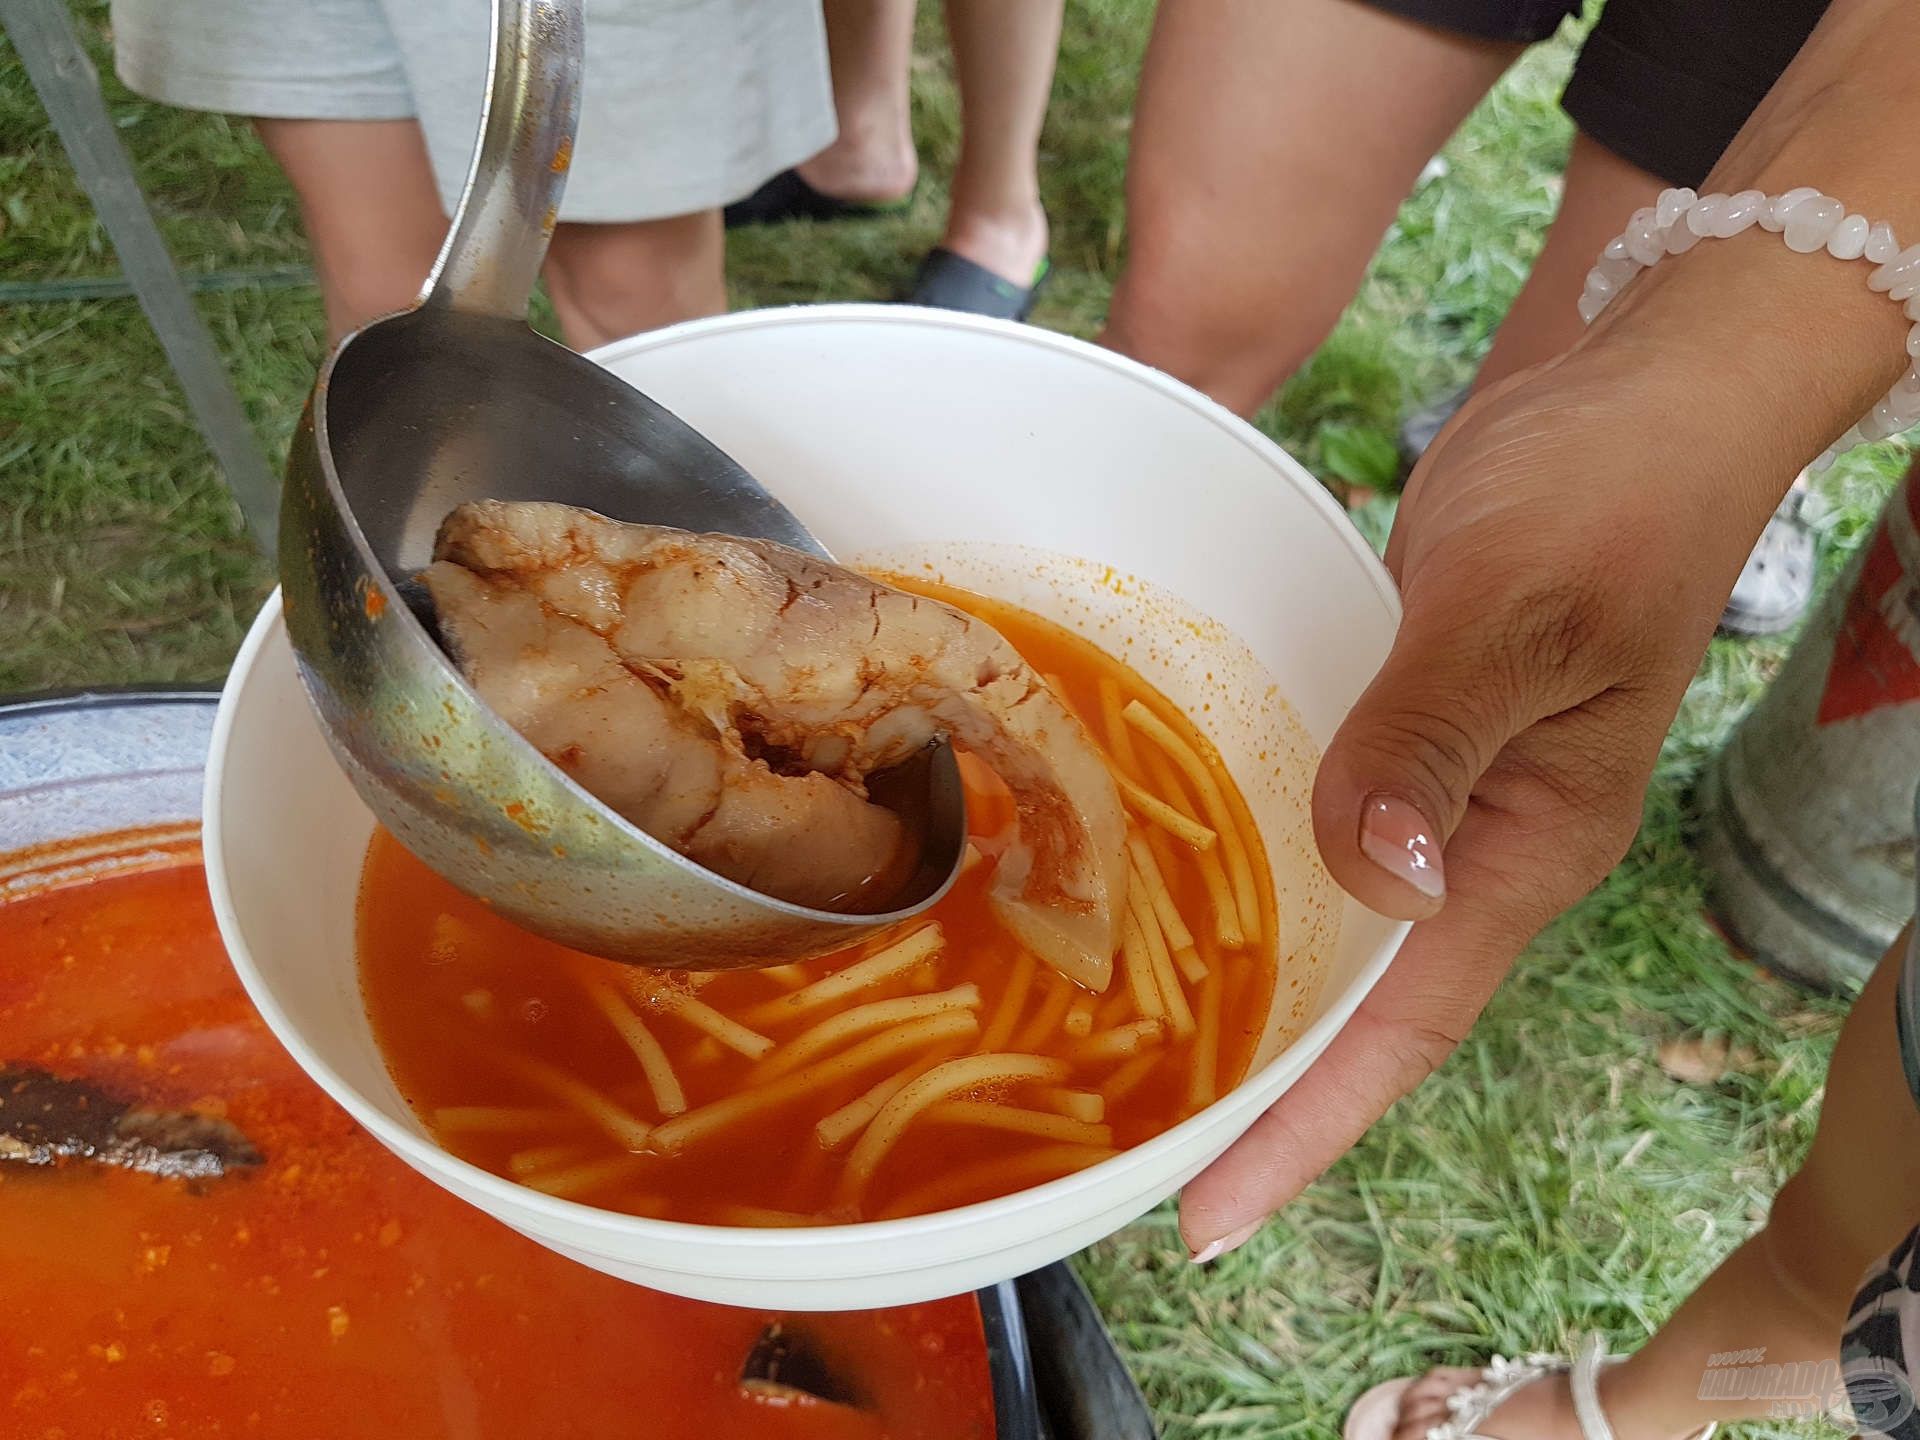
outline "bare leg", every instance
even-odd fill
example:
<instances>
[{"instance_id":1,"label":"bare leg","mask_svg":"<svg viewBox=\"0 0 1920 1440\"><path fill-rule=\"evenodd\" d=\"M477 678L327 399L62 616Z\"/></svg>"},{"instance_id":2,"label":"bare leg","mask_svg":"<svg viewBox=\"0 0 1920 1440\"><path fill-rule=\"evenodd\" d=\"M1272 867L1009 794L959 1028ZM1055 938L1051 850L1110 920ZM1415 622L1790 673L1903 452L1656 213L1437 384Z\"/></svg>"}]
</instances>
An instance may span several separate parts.
<instances>
[{"instance_id":1,"label":"bare leg","mask_svg":"<svg viewBox=\"0 0 1920 1440\"><path fill-rule=\"evenodd\" d=\"M1920 1111L1907 1089L1898 1054L1892 996L1906 942L1904 935L1877 969L1846 1022L1832 1058L1818 1133L1805 1164L1777 1196L1767 1226L1732 1254L1637 1353L1602 1375L1599 1394L1620 1440L1679 1439L1714 1421L1728 1423L1767 1416L1775 1400L1700 1398L1711 1355L1764 1348L1767 1366L1833 1361L1852 1297L1870 1264L1920 1220ZM1564 1383L1529 1386L1496 1412L1486 1428L1510 1440L1577 1435ZM1415 1440L1446 1417L1443 1397L1462 1382L1462 1371L1437 1371L1406 1392L1397 1440Z\"/></svg>"},{"instance_id":2,"label":"bare leg","mask_svg":"<svg viewBox=\"0 0 1920 1440\"><path fill-rule=\"evenodd\" d=\"M1344 0L1163 0L1144 67L1128 180L1129 260L1116 289L1105 342L1186 380L1244 415L1254 412L1325 337L1355 292L1381 236L1422 168L1523 47L1462 38ZM1368 72L1391 83L1355 84L1359 56Z\"/></svg>"},{"instance_id":3,"label":"bare leg","mask_svg":"<svg viewBox=\"0 0 1920 1440\"><path fill-rule=\"evenodd\" d=\"M1576 135L1565 174L1562 204L1527 281L1501 325L1492 348L1474 380L1478 389L1568 350L1584 328L1576 307L1587 273L1597 261L1602 247L1622 231L1634 210L1653 204L1666 182L1626 161L1582 133Z\"/></svg>"},{"instance_id":4,"label":"bare leg","mask_svg":"<svg viewBox=\"0 0 1920 1440\"><path fill-rule=\"evenodd\" d=\"M418 295L445 236L448 220L440 204L420 127L413 120L357 121L257 118L253 123L263 142L296 190L321 287L331 341L371 320L409 305Z\"/></svg>"},{"instance_id":5,"label":"bare leg","mask_svg":"<svg viewBox=\"0 0 1920 1440\"><path fill-rule=\"evenodd\" d=\"M1017 284L1027 285L1047 251L1049 227L1040 201L1037 153L1052 87L1065 0L947 0L947 15L962 106L962 147L954 178L945 247Z\"/></svg>"},{"instance_id":6,"label":"bare leg","mask_svg":"<svg viewBox=\"0 0 1920 1440\"><path fill-rule=\"evenodd\" d=\"M548 291L569 345L581 350L678 321L717 313L727 308L723 266L724 245L720 211L711 210L673 218L626 224L561 224L553 235L545 270Z\"/></svg>"},{"instance_id":7,"label":"bare leg","mask_svg":"<svg viewBox=\"0 0 1920 1440\"><path fill-rule=\"evenodd\" d=\"M902 198L913 189L917 176L917 159L910 125L909 84L915 0L824 0L832 79L839 135L828 148L798 167L803 178L820 191L848 201L885 202Z\"/></svg>"}]
</instances>

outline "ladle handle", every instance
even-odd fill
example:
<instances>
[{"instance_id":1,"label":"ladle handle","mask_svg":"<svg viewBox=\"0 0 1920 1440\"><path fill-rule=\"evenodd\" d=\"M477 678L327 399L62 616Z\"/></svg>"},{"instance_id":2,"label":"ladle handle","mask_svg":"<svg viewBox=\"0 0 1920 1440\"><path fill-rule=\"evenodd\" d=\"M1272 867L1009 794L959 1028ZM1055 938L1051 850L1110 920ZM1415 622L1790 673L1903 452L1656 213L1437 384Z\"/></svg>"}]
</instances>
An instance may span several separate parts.
<instances>
[{"instance_id":1,"label":"ladle handle","mask_svg":"<svg viewBox=\"0 0 1920 1440\"><path fill-rule=\"evenodd\" d=\"M584 44L584 0L494 0L487 92L477 148L450 230L422 294L422 304L523 321L556 220L576 135Z\"/></svg>"}]
</instances>

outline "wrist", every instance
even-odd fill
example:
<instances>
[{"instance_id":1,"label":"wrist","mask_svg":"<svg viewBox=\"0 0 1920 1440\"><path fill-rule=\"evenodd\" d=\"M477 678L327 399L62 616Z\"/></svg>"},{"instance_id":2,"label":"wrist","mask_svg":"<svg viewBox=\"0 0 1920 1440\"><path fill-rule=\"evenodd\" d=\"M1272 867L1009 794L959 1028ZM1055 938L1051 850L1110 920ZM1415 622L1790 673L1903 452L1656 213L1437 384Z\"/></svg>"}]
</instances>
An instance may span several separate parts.
<instances>
[{"instance_id":1,"label":"wrist","mask_svg":"<svg viewBox=\"0 0 1920 1440\"><path fill-rule=\"evenodd\" d=\"M1756 470L1755 483L1775 499L1793 477L1886 396L1914 362L1906 348L1912 323L1901 305L1868 288L1873 265L1790 250L1780 236L1756 227L1729 238L1707 240L1633 277L1572 353L1616 372L1621 383L1632 383L1637 403L1673 431L1674 453L1737 452ZM1902 243L1920 240L1920 224L1910 225Z\"/></svg>"},{"instance_id":2,"label":"wrist","mask_svg":"<svg viewBox=\"0 0 1920 1440\"><path fill-rule=\"evenodd\" d=\"M1794 474L1885 397L1913 361L1906 351L1912 319L1865 283L1872 267L1819 253L1799 254L1757 227L1731 238L1706 241L1633 278L1579 347L1605 354L1652 386L1696 400L1676 419L1695 446L1741 446L1771 470ZM1920 243L1920 189L1910 183L1920 157L1908 71L1920 31L1920 7L1907 0L1835 0L1813 36L1701 187L1704 193L1778 195L1805 186L1836 198L1851 212L1890 227L1902 248Z\"/></svg>"}]
</instances>

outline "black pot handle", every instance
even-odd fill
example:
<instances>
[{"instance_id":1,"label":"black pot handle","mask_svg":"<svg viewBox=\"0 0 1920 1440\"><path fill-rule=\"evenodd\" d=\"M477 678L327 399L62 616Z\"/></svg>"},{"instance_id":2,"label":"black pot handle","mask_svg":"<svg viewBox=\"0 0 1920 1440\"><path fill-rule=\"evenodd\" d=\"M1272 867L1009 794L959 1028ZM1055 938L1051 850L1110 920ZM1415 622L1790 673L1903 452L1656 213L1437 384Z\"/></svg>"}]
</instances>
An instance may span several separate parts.
<instances>
[{"instance_id":1,"label":"black pot handle","mask_svg":"<svg viewBox=\"0 0 1920 1440\"><path fill-rule=\"evenodd\" d=\"M1042 1435L1048 1440L1156 1440L1157 1433L1150 1409L1128 1371L1090 1295L1066 1263L1058 1263L1018 1279L1016 1285L1041 1413Z\"/></svg>"},{"instance_id":2,"label":"black pot handle","mask_svg":"<svg viewBox=\"0 0 1920 1440\"><path fill-rule=\"evenodd\" d=\"M986 1340L996 1425L996 1440L1046 1440L1034 1375L1034 1363L1015 1282L1006 1281L977 1292Z\"/></svg>"}]
</instances>

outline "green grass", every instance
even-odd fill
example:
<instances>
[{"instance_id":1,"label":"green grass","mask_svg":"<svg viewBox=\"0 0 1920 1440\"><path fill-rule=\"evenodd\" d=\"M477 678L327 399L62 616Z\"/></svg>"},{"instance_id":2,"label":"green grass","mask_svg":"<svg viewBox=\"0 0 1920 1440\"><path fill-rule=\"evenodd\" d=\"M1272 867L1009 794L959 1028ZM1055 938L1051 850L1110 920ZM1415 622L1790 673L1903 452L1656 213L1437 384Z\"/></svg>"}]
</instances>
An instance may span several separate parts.
<instances>
[{"instance_id":1,"label":"green grass","mask_svg":"<svg viewBox=\"0 0 1920 1440\"><path fill-rule=\"evenodd\" d=\"M1785 644L1715 642L1664 755L1639 842L1615 875L1536 944L1454 1060L1244 1251L1202 1272L1187 1266L1165 1208L1080 1260L1171 1436L1247 1440L1332 1434L1346 1401L1365 1385L1430 1363L1561 1344L1574 1329L1599 1325L1625 1346L1644 1336L1763 1214L1770 1193L1807 1145L1840 1004L1806 998L1735 961L1701 916L1701 877L1685 850L1687 789L1702 762L1785 654ZM269 578L245 541L151 336L130 300L16 306L0 314L0 692L89 683L218 678ZM1260 423L1324 475L1374 463L1404 410L1469 376L1540 243L1569 134L1554 102L1572 50L1566 41L1533 52L1447 148L1448 172L1410 200L1342 327ZM1145 38L1149 0L1075 0L1044 152L1058 274L1038 321L1083 336L1097 330L1123 250L1122 184L1133 71ZM304 252L288 193L243 124L148 105L113 84L102 39L104 5L79 8L102 61L111 105L180 264L201 271L299 263ZM738 305L891 296L938 233L958 114L932 13L914 90L926 177L914 206L898 219L740 235L730 249ZM109 274L115 263L10 50L0 48L0 281ZM200 301L264 442L279 456L321 349L321 316L312 291L236 289ZM1813 509L1829 571L1861 540L1901 461L1897 446L1846 460L1819 488ZM1654 1062L1665 1039L1721 1034L1752 1057L1711 1087L1676 1084ZM1378 536L1391 510L1381 501L1355 517Z\"/></svg>"}]
</instances>

